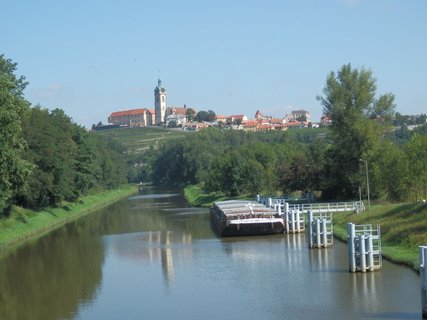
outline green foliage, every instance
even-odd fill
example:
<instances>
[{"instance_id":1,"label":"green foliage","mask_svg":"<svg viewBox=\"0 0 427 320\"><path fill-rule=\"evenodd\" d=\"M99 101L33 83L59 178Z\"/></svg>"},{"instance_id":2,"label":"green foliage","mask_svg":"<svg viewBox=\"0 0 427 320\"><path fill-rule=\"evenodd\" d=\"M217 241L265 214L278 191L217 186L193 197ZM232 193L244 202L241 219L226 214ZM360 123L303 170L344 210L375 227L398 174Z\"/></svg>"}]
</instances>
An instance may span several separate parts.
<instances>
[{"instance_id":1,"label":"green foliage","mask_svg":"<svg viewBox=\"0 0 427 320\"><path fill-rule=\"evenodd\" d=\"M205 111L201 110L203 111L199 111L194 117L194 120L200 122L204 121L211 122L215 121L216 117L216 116L215 112L211 110Z\"/></svg>"},{"instance_id":2,"label":"green foliage","mask_svg":"<svg viewBox=\"0 0 427 320\"><path fill-rule=\"evenodd\" d=\"M363 69L352 69L351 64L346 64L336 73L332 72L328 75L322 96L317 97L323 106L324 113L332 119L333 146L328 154L328 174L331 178L326 186L324 196L328 198L349 198L356 197L362 180L361 169L361 159L370 160L378 147L383 133L386 127L383 125L389 123L394 112L394 95L386 94L376 98L376 81L370 70Z\"/></svg>"},{"instance_id":3,"label":"green foliage","mask_svg":"<svg viewBox=\"0 0 427 320\"><path fill-rule=\"evenodd\" d=\"M320 169L318 159L312 159L311 156L320 156L323 143L310 137L306 140L312 141L316 140L318 147L309 148L304 144L297 141L294 135L280 132L270 133L249 133L231 130L221 130L211 128L188 136L184 139L177 139L172 142L166 143L157 150L151 150L155 155L152 159L153 172L151 177L153 181L165 183L189 183L193 184L202 183L207 192L214 192L232 196L240 194L249 194L253 195L259 192L269 193L274 192L278 186L284 190L286 177L277 175L277 168L283 165L283 161L291 161L295 156L291 150L299 150L307 159L304 170L310 169L310 173ZM314 188L318 180L318 176L313 181L306 178L304 188ZM305 132L303 141L310 135ZM317 133L315 131L311 131L313 136Z\"/></svg>"},{"instance_id":4,"label":"green foliage","mask_svg":"<svg viewBox=\"0 0 427 320\"><path fill-rule=\"evenodd\" d=\"M31 109L23 124L23 134L28 146L24 158L34 165L33 173L28 177L28 189L18 194L17 199L19 204L32 209L39 209L49 206L58 206L63 200L72 201L85 194L91 189L101 187L112 188L126 182L127 169L125 160L122 154L123 150L113 144L108 145L105 141L75 124L71 120L61 109L55 109L51 111L38 106Z\"/></svg>"},{"instance_id":5,"label":"green foliage","mask_svg":"<svg viewBox=\"0 0 427 320\"><path fill-rule=\"evenodd\" d=\"M186 117L188 121L193 121L194 117L195 117L195 113L194 109L190 108L187 108L185 114ZM184 106L186 107L185 104Z\"/></svg>"},{"instance_id":6,"label":"green foliage","mask_svg":"<svg viewBox=\"0 0 427 320\"><path fill-rule=\"evenodd\" d=\"M399 201L403 201L408 199L409 191L408 185L409 181L409 162L404 152L395 145L390 142L384 142L377 151L372 162L371 189L375 198L379 198L385 196L388 200Z\"/></svg>"},{"instance_id":7,"label":"green foliage","mask_svg":"<svg viewBox=\"0 0 427 320\"><path fill-rule=\"evenodd\" d=\"M26 188L26 178L30 174L32 167L30 163L23 159L22 155L26 147L21 131L21 122L29 107L29 103L23 99L23 91L26 85L25 78L21 76L18 79L14 74L16 70L16 64L0 55L0 214L7 211L13 202L16 194Z\"/></svg>"},{"instance_id":8,"label":"green foliage","mask_svg":"<svg viewBox=\"0 0 427 320\"><path fill-rule=\"evenodd\" d=\"M410 182L412 194L416 200L427 200L427 136L414 135L406 147L406 151L409 164L410 162L409 171Z\"/></svg>"}]
</instances>

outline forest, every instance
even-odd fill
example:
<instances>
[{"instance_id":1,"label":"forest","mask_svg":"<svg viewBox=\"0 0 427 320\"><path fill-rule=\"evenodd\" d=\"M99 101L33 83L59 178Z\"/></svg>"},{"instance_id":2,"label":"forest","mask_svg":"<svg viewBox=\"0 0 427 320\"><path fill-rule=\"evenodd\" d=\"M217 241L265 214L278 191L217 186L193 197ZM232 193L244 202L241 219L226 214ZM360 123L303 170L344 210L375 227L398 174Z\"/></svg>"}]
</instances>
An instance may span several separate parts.
<instances>
[{"instance_id":1,"label":"forest","mask_svg":"<svg viewBox=\"0 0 427 320\"><path fill-rule=\"evenodd\" d=\"M47 207L55 207L63 201L75 201L80 196L95 190L114 188L127 182L128 169L122 146L114 141L109 142L78 125L60 109L48 110L39 106L31 107L29 102L24 98L23 92L27 84L25 77L16 75L17 64L0 54L0 216L8 216L12 204L35 210Z\"/></svg>"},{"instance_id":2,"label":"forest","mask_svg":"<svg viewBox=\"0 0 427 320\"><path fill-rule=\"evenodd\" d=\"M349 64L328 75L322 95L317 97L323 108L323 112L332 119L332 126L322 129L291 129L285 132L263 132L251 133L213 129L208 129L179 140L164 144L157 150L153 150L144 157L145 164L141 177L159 183L199 184L207 193L212 192L222 193L230 196L262 194L283 194L295 192L313 192L322 200L345 200L366 198L368 186L371 199L380 199L390 201L419 201L427 198L427 127L424 114L415 119L395 113L394 95L390 93L376 95L376 80L369 69L356 69ZM420 124L417 128L410 130L404 121Z\"/></svg>"}]
</instances>

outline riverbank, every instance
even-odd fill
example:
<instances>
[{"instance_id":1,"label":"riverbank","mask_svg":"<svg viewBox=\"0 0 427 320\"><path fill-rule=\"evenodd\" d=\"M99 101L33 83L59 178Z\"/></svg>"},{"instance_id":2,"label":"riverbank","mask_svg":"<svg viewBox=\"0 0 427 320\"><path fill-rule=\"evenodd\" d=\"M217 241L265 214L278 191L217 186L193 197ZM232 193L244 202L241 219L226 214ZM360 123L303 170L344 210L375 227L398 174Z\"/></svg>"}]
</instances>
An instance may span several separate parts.
<instances>
[{"instance_id":1,"label":"riverbank","mask_svg":"<svg viewBox=\"0 0 427 320\"><path fill-rule=\"evenodd\" d=\"M334 230L334 236L343 241L347 241L347 223L380 225L383 257L392 262L408 266L415 270L419 270L419 245L427 245L427 205L422 203L404 203L402 204L380 204L371 206L371 210L360 214L335 214L333 218Z\"/></svg>"},{"instance_id":2,"label":"riverbank","mask_svg":"<svg viewBox=\"0 0 427 320\"><path fill-rule=\"evenodd\" d=\"M10 217L0 219L0 250L10 246L18 244L28 239L40 236L60 227L69 222L77 219L103 207L107 206L121 199L136 193L137 189L135 185L126 185L122 187L114 190L106 190L99 193L81 197L78 201L71 203L64 203L61 207L55 208L49 208L39 212L28 210L18 207L14 207Z\"/></svg>"},{"instance_id":3,"label":"riverbank","mask_svg":"<svg viewBox=\"0 0 427 320\"><path fill-rule=\"evenodd\" d=\"M207 194L203 191L201 187L197 185L189 185L184 188L184 195L186 199L192 206L201 207L210 207L214 202L219 201L229 200L242 199L249 199L249 197L244 195L236 197L229 197L222 194L214 193Z\"/></svg>"},{"instance_id":4,"label":"riverbank","mask_svg":"<svg viewBox=\"0 0 427 320\"><path fill-rule=\"evenodd\" d=\"M427 245L427 205L423 203L401 203L399 204L376 204L371 206L371 210L360 214L348 213L344 213L334 214L333 223L335 237L345 242L347 241L347 223L380 225L383 257L392 262L399 264L405 265L415 270L419 270L419 245ZM213 202L232 199L248 199L248 197L229 198L218 194L205 194L200 186L191 185L184 188L184 193L188 202L194 206L209 207Z\"/></svg>"}]
</instances>

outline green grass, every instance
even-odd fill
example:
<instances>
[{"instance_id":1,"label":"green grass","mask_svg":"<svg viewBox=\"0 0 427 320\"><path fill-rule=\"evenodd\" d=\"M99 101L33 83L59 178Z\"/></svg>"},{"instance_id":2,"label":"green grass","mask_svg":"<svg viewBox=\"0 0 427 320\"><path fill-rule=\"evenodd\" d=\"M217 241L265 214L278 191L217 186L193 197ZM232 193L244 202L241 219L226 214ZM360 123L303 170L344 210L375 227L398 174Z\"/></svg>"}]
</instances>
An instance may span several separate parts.
<instances>
[{"instance_id":1,"label":"green grass","mask_svg":"<svg viewBox=\"0 0 427 320\"><path fill-rule=\"evenodd\" d=\"M360 214L335 214L333 219L334 221L334 236L345 241L347 240L347 223L380 225L381 231L382 248L383 256L391 261L408 266L418 271L419 266L418 247L422 245L427 245L427 205L420 203L404 203L402 204L384 204L372 206L371 210Z\"/></svg>"},{"instance_id":2,"label":"green grass","mask_svg":"<svg viewBox=\"0 0 427 320\"><path fill-rule=\"evenodd\" d=\"M63 225L68 222L76 219L103 207L136 192L136 187L133 185L127 185L118 189L105 191L95 194L82 197L77 201L72 203L63 203L62 207L54 208L49 208L39 212L28 210L18 207L14 207L10 218L0 218L0 249L4 248L13 244L16 244L33 237L42 235Z\"/></svg>"},{"instance_id":3,"label":"green grass","mask_svg":"<svg viewBox=\"0 0 427 320\"><path fill-rule=\"evenodd\" d=\"M229 197L222 194L214 193L206 194L200 185L190 185L184 188L184 193L185 197L190 204L194 206L203 207L207 207L212 206L213 202L226 200L243 199L254 199L249 196L245 195L236 197Z\"/></svg>"},{"instance_id":4,"label":"green grass","mask_svg":"<svg viewBox=\"0 0 427 320\"><path fill-rule=\"evenodd\" d=\"M162 142L179 138L191 133L179 129L173 130L160 127L133 127L129 128L118 128L106 130L96 131L96 134L104 137L107 139L113 139L120 142L125 146L128 153L133 154L139 154L152 147L156 148L160 142Z\"/></svg>"}]
</instances>

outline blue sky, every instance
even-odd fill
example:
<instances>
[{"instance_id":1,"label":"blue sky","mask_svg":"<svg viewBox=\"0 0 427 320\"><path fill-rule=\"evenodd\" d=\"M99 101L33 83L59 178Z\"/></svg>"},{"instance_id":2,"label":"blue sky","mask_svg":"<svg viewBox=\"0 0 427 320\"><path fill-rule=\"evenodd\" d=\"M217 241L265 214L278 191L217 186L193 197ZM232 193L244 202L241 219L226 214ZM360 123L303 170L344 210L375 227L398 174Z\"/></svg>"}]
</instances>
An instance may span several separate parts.
<instances>
[{"instance_id":1,"label":"blue sky","mask_svg":"<svg viewBox=\"0 0 427 320\"><path fill-rule=\"evenodd\" d=\"M405 114L427 113L427 0L400 1L386 0L318 0L282 1L222 0L139 1L75 0L71 1L43 0L0 0L0 53L18 63L18 74L24 75L30 83L25 93L30 102L46 108L60 107L78 123L88 127L99 121L106 123L108 115L113 111L154 106L154 91L159 74L168 93L168 105L194 107L198 110L213 110L219 114L245 114L252 118L258 109L265 114L282 116L294 109L305 109L312 113L313 121L318 121L323 110L316 98L323 90L327 74L348 63L357 68L363 67L370 68L377 80L377 94L392 92L396 97L396 111Z\"/></svg>"}]
</instances>

